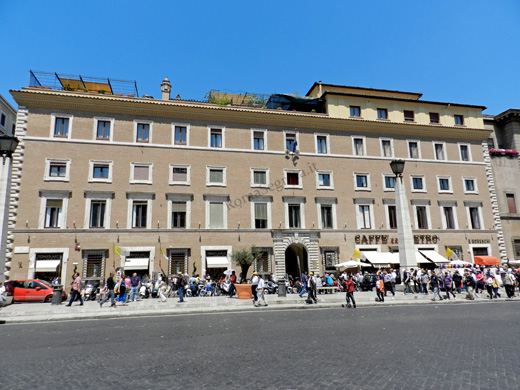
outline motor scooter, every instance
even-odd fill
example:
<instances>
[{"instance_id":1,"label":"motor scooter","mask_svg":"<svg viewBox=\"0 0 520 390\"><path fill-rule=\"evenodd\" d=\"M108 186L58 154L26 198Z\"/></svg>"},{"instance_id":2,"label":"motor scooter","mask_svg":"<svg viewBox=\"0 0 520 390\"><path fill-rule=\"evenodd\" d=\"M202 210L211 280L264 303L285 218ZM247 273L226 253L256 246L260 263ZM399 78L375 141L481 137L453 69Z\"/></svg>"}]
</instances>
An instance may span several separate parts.
<instances>
[{"instance_id":1,"label":"motor scooter","mask_svg":"<svg viewBox=\"0 0 520 390\"><path fill-rule=\"evenodd\" d=\"M85 286L85 291L83 295L83 299L86 301L92 301L96 300L97 290L97 288L91 283L87 283Z\"/></svg>"}]
</instances>

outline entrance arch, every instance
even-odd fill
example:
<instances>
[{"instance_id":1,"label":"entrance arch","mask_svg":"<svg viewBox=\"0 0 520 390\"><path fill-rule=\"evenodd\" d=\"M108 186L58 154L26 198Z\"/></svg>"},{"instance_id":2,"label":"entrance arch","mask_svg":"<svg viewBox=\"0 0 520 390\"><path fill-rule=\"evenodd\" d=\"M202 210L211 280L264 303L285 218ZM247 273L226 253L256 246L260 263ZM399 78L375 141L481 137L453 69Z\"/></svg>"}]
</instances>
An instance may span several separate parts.
<instances>
[{"instance_id":1,"label":"entrance arch","mask_svg":"<svg viewBox=\"0 0 520 390\"><path fill-rule=\"evenodd\" d=\"M297 244L293 243L286 248L285 255L285 269L287 274L294 279L295 278L299 278L304 271L308 272L308 256L306 248L301 244Z\"/></svg>"}]
</instances>

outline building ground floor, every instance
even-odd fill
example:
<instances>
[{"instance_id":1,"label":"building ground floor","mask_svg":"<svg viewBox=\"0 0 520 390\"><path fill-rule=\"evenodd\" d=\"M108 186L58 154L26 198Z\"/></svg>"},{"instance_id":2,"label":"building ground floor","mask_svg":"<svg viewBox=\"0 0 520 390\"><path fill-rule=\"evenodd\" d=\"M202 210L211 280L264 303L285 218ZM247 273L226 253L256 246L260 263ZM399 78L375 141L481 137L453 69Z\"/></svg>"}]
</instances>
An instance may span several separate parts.
<instances>
[{"instance_id":1,"label":"building ground floor","mask_svg":"<svg viewBox=\"0 0 520 390\"><path fill-rule=\"evenodd\" d=\"M256 246L260 251L260 257L250 269L250 274L254 271L274 273L279 279L290 276L297 277L304 271L321 274L338 272L335 265L359 257L362 263L376 268L399 267L397 230L339 230L331 231L312 229L307 230L279 229L261 231L253 230L187 230L183 231L153 230L140 231L120 229L101 231L61 229L60 231L15 231L14 249L12 253L10 279L35 278L51 281L58 276L65 285L71 284L73 272L78 271L84 279L104 281L110 272L145 275L169 275L178 273L208 275L218 279L227 269L241 270L231 259L234 250ZM472 263L474 256L499 256L497 233L493 230L466 231L430 230L432 231L413 231L418 266L431 268L450 262L446 257L447 248L454 252L452 257Z\"/></svg>"}]
</instances>

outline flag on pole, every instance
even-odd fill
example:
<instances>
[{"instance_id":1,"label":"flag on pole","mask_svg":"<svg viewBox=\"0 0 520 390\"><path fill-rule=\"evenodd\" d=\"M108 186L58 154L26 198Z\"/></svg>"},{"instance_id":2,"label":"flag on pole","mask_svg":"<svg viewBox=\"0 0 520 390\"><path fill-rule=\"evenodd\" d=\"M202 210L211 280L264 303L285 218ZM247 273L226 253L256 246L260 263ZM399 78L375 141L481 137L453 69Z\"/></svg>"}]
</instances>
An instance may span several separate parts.
<instances>
[{"instance_id":1,"label":"flag on pole","mask_svg":"<svg viewBox=\"0 0 520 390\"><path fill-rule=\"evenodd\" d=\"M353 257L356 258L360 258L361 256L361 251L360 253L359 249L355 248L354 250Z\"/></svg>"},{"instance_id":2,"label":"flag on pole","mask_svg":"<svg viewBox=\"0 0 520 390\"><path fill-rule=\"evenodd\" d=\"M447 248L446 255L447 258L449 259L453 256L454 252L454 251L449 248Z\"/></svg>"},{"instance_id":3,"label":"flag on pole","mask_svg":"<svg viewBox=\"0 0 520 390\"><path fill-rule=\"evenodd\" d=\"M113 250L114 254L121 255L121 248L120 246L116 246L114 243L113 248Z\"/></svg>"},{"instance_id":4,"label":"flag on pole","mask_svg":"<svg viewBox=\"0 0 520 390\"><path fill-rule=\"evenodd\" d=\"M160 245L160 253L167 261L168 259L168 258L165 254L162 248L162 245Z\"/></svg>"}]
</instances>

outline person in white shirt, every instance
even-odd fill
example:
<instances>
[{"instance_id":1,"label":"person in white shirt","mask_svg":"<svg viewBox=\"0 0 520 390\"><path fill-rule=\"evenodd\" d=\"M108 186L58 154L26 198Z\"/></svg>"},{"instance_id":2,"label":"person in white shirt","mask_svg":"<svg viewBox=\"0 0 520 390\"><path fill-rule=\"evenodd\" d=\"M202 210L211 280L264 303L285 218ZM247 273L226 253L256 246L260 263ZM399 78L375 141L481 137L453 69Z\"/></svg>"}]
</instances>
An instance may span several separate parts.
<instances>
[{"instance_id":1,"label":"person in white shirt","mask_svg":"<svg viewBox=\"0 0 520 390\"><path fill-rule=\"evenodd\" d=\"M265 299L265 293L264 295L265 286L265 282L261 275L259 275L258 278L258 283L257 290L258 300L257 304L255 304L256 307L261 306L268 306L268 305Z\"/></svg>"},{"instance_id":2,"label":"person in white shirt","mask_svg":"<svg viewBox=\"0 0 520 390\"><path fill-rule=\"evenodd\" d=\"M251 280L252 285L251 288L252 293L253 297L253 302L254 306L257 306L258 298L257 290L259 281L258 273L255 271Z\"/></svg>"}]
</instances>

